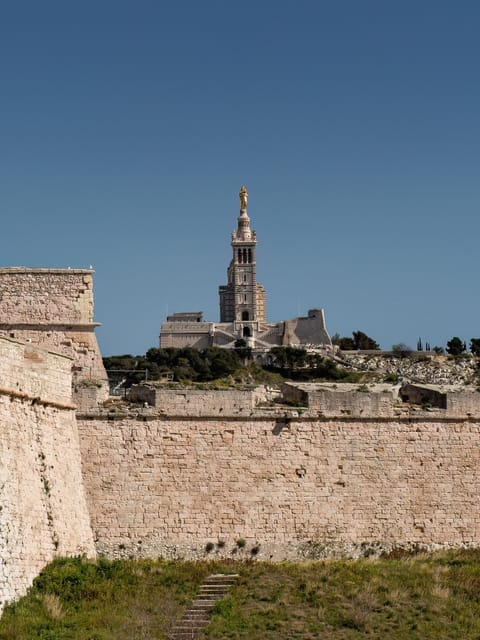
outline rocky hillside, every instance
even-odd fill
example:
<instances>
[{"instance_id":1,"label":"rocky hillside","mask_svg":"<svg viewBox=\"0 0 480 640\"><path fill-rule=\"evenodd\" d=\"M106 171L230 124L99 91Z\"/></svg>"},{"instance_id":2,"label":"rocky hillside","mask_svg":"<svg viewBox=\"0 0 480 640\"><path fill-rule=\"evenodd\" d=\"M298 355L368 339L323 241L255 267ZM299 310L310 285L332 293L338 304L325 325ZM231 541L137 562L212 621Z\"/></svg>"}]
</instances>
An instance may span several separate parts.
<instances>
[{"instance_id":1,"label":"rocky hillside","mask_svg":"<svg viewBox=\"0 0 480 640\"><path fill-rule=\"evenodd\" d=\"M476 385L480 384L480 359L470 354L458 357L432 354L426 355L411 354L405 357L387 354L362 354L358 352L338 352L337 361L345 368L361 372L368 372L370 379L378 381L389 381L393 382L404 379L414 382L420 382L428 384Z\"/></svg>"}]
</instances>

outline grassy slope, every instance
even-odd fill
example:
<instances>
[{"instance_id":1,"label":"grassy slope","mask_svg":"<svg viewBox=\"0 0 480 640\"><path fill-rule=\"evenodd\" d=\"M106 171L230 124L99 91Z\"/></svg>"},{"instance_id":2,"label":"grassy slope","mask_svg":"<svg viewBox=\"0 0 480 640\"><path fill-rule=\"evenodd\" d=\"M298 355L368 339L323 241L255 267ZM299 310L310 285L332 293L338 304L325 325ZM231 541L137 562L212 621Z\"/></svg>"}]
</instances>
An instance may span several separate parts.
<instances>
[{"instance_id":1,"label":"grassy slope","mask_svg":"<svg viewBox=\"0 0 480 640\"><path fill-rule=\"evenodd\" d=\"M0 623L0 640L133 640L165 638L173 621L180 616L204 577L212 572L237 571L241 577L227 599L218 603L205 636L211 639L243 638L251 640L306 639L346 640L355 638L408 640L445 639L480 640L480 551L463 551L396 559L283 564L207 562L195 563L99 561L91 564L80 559L56 561L43 572L27 596L6 609Z\"/></svg>"}]
</instances>

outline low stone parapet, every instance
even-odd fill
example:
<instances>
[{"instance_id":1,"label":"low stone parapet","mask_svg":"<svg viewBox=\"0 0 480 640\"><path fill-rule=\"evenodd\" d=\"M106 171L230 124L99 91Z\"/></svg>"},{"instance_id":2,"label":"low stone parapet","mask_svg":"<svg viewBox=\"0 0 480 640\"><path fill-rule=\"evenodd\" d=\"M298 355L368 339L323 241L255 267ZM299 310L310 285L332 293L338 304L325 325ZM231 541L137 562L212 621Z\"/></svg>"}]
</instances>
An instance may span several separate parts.
<instances>
[{"instance_id":1,"label":"low stone parapet","mask_svg":"<svg viewBox=\"0 0 480 640\"><path fill-rule=\"evenodd\" d=\"M146 403L154 407L160 412L167 415L182 416L210 416L251 415L259 404L268 400L269 395L266 388L262 386L249 389L212 389L180 388L176 389L156 387L145 385L134 385L130 391L129 400L140 403Z\"/></svg>"}]
</instances>

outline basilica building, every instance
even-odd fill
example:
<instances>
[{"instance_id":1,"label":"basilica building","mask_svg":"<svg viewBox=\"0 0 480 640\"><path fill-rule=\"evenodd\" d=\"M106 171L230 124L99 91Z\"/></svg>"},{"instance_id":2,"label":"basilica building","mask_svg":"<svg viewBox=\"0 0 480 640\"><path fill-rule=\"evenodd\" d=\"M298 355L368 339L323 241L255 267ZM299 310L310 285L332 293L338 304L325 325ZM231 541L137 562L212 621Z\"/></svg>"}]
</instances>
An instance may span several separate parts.
<instances>
[{"instance_id":1,"label":"basilica building","mask_svg":"<svg viewBox=\"0 0 480 640\"><path fill-rule=\"evenodd\" d=\"M256 351L267 351L274 346L316 346L328 348L332 346L331 340L326 328L324 313L323 309L310 309L306 317L300 317L279 322L266 322L266 290L257 280L256 247L257 243L256 232L250 228L250 219L247 212L248 198L246 187L242 186L240 190L240 210L237 220L237 228L231 235L232 258L227 271L227 284L219 286L220 308L220 322L210 322L203 320L203 312L180 312L167 317L166 321L162 324L160 334L160 347L192 347L200 349L215 346L231 349L245 344Z\"/></svg>"}]
</instances>

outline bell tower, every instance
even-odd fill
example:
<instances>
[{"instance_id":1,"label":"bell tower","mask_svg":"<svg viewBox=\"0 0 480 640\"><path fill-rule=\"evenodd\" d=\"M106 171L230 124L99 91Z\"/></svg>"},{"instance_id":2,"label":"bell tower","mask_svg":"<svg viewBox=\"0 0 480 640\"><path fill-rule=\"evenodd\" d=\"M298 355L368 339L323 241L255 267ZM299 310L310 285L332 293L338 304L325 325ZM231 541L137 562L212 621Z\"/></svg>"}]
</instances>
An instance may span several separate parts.
<instances>
[{"instance_id":1,"label":"bell tower","mask_svg":"<svg viewBox=\"0 0 480 640\"><path fill-rule=\"evenodd\" d=\"M247 212L248 194L245 186L242 186L239 193L240 203L240 211L237 221L237 229L231 233L231 243L233 254L228 270L228 284L219 287L220 303L220 322L235 323L236 329L242 337L252 337L258 329L258 323L266 321L266 296L265 289L256 280L256 232L250 229L250 220Z\"/></svg>"}]
</instances>

